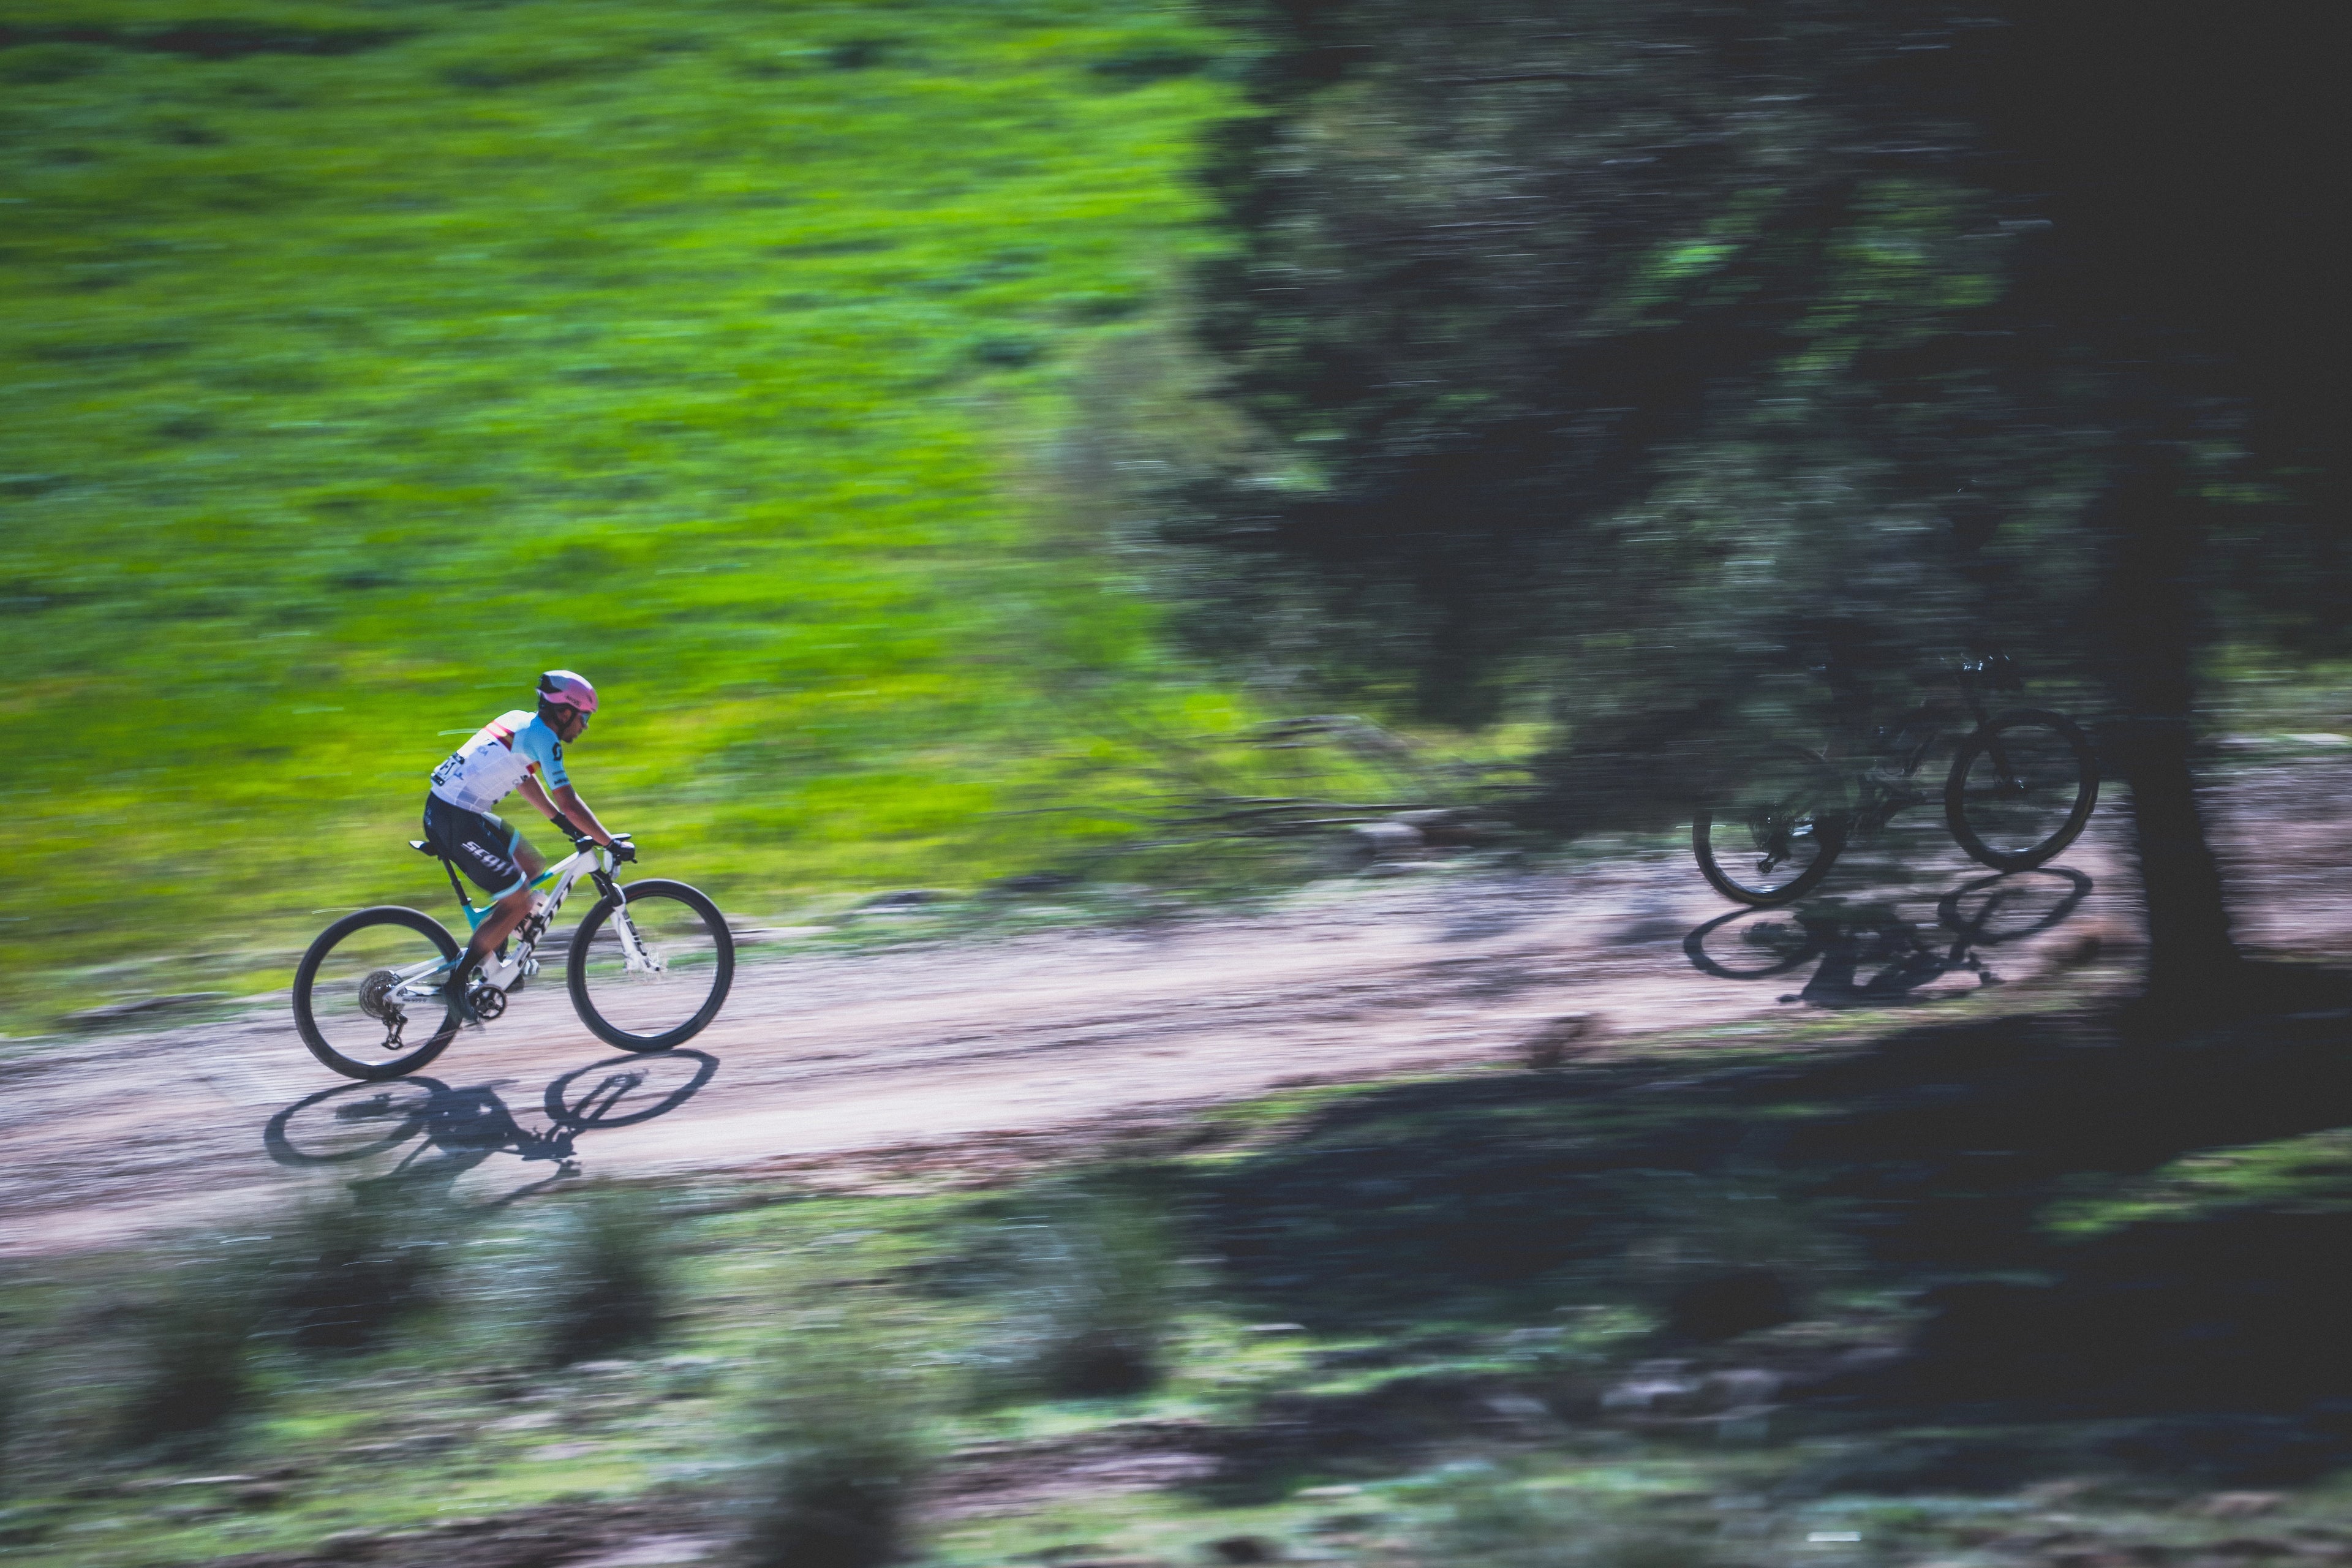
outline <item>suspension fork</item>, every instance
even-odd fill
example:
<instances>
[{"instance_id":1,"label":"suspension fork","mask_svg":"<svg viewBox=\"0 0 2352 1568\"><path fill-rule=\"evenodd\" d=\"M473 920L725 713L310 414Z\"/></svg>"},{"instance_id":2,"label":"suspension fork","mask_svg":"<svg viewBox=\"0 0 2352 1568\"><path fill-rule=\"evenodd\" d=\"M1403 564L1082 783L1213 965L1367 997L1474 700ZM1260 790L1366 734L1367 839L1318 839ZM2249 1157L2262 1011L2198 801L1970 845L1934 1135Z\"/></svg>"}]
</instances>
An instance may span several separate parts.
<instances>
[{"instance_id":1,"label":"suspension fork","mask_svg":"<svg viewBox=\"0 0 2352 1568\"><path fill-rule=\"evenodd\" d=\"M614 907L609 923L624 952L625 968L631 971L650 972L655 966L628 915L626 896L617 880L609 871L600 868L592 874L601 893L613 901Z\"/></svg>"}]
</instances>

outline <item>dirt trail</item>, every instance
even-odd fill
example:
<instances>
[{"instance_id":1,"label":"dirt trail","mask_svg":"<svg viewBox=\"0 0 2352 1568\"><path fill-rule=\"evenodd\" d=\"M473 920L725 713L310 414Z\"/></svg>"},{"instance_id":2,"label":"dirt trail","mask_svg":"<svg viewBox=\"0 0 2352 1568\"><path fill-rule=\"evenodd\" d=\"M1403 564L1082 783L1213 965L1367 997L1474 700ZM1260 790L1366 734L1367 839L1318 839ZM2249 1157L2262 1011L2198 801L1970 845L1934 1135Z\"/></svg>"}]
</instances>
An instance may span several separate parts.
<instances>
[{"instance_id":1,"label":"dirt trail","mask_svg":"<svg viewBox=\"0 0 2352 1568\"><path fill-rule=\"evenodd\" d=\"M487 1199L572 1172L631 1174L737 1170L874 1150L1069 1127L1118 1114L1246 1095L1291 1079L1370 1078L1418 1067L1512 1062L1553 1019L1591 1014L1621 1036L1720 1031L1811 1006L1917 1006L2083 957L2086 934L2128 943L2139 922L2120 844L2126 816L2105 804L2090 835L2053 869L1995 881L1923 820L1876 847L1909 863L1854 852L1801 921L1782 910L1735 917L1679 854L1627 858L1557 874L1429 873L1308 889L1266 915L812 955L750 946L727 1011L688 1053L615 1058L578 1024L560 986L541 983L491 1027L462 1036L420 1083L345 1089L308 1056L278 1007L202 1026L58 1042L5 1068L0 1128L11 1158L0 1184L0 1253L68 1249L262 1205L329 1169L350 1174L427 1159ZM2232 787L2233 817L2281 825L2234 866L2248 934L2273 943L2340 948L2352 925L2341 826L2352 813L2352 766L2334 762L2247 773Z\"/></svg>"}]
</instances>

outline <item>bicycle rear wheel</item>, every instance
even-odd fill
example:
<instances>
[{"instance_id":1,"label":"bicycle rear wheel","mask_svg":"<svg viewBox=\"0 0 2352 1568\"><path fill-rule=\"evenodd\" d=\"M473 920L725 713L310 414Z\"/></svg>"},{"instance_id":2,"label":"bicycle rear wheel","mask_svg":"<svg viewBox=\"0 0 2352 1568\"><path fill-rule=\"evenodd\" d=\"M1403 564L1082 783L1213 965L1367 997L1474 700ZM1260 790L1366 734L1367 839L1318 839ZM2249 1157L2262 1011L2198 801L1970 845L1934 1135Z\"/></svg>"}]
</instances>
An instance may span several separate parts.
<instances>
[{"instance_id":1,"label":"bicycle rear wheel","mask_svg":"<svg viewBox=\"0 0 2352 1568\"><path fill-rule=\"evenodd\" d=\"M679 882L652 879L625 887L623 904L606 897L581 921L571 944L567 976L569 991L581 1018L600 1039L628 1051L664 1051L684 1043L700 1032L717 1014L730 989L735 960L731 934L717 907L696 889ZM618 930L625 923L633 931L647 963L635 963Z\"/></svg>"},{"instance_id":2,"label":"bicycle rear wheel","mask_svg":"<svg viewBox=\"0 0 2352 1568\"><path fill-rule=\"evenodd\" d=\"M446 1086L431 1079L413 1078L375 1089L365 1083L341 1084L316 1092L276 1113L265 1128L264 1145L280 1165L296 1166L348 1163L387 1152L420 1131L435 1098L448 1093Z\"/></svg>"},{"instance_id":3,"label":"bicycle rear wheel","mask_svg":"<svg viewBox=\"0 0 2352 1568\"><path fill-rule=\"evenodd\" d=\"M304 1044L322 1064L350 1078L367 1080L397 1078L423 1068L445 1049L461 1023L446 1000L427 989L438 977L436 972L460 954L460 945L436 920L413 909L387 906L361 910L332 924L314 941L298 968L293 991L294 1016Z\"/></svg>"},{"instance_id":4,"label":"bicycle rear wheel","mask_svg":"<svg viewBox=\"0 0 2352 1568\"><path fill-rule=\"evenodd\" d=\"M2096 803L2099 777L2095 751L2082 731L2064 716L2046 710L2019 710L1994 716L1963 742L1946 783L1947 818L1955 838L1971 858L2000 871L2016 871L2038 867L2065 849L2083 830Z\"/></svg>"},{"instance_id":5,"label":"bicycle rear wheel","mask_svg":"<svg viewBox=\"0 0 2352 1568\"><path fill-rule=\"evenodd\" d=\"M1692 832L1693 853L1708 882L1726 897L1743 904L1764 906L1790 901L1818 886L1844 846L1850 820L1843 784L1835 770L1814 753L1794 745L1776 745L1761 752L1737 784L1717 793L1713 803L1695 816Z\"/></svg>"},{"instance_id":6,"label":"bicycle rear wheel","mask_svg":"<svg viewBox=\"0 0 2352 1568\"><path fill-rule=\"evenodd\" d=\"M1822 943L1819 930L1791 916L1775 920L1759 916L1754 910L1736 910L1709 921L1686 935L1683 949L1696 969L1717 977L1740 981L1753 981L1774 977L1798 968L1822 954ZM1723 935L1737 922L1754 922L1738 925L1736 935ZM1709 949L1709 940L1717 940L1717 948Z\"/></svg>"}]
</instances>

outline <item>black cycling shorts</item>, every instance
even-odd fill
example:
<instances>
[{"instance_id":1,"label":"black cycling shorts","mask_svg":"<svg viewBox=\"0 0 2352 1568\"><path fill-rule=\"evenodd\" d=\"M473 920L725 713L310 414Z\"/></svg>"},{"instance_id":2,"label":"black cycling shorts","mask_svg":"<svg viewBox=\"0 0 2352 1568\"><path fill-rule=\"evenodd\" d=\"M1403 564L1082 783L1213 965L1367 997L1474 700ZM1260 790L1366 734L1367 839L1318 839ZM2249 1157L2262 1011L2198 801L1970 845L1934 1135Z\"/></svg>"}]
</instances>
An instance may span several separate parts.
<instances>
[{"instance_id":1,"label":"black cycling shorts","mask_svg":"<svg viewBox=\"0 0 2352 1568\"><path fill-rule=\"evenodd\" d=\"M438 853L459 866L472 880L494 898L501 898L524 887L530 879L519 862L516 852L522 840L520 832L496 815L469 811L428 794L423 821L425 837Z\"/></svg>"}]
</instances>

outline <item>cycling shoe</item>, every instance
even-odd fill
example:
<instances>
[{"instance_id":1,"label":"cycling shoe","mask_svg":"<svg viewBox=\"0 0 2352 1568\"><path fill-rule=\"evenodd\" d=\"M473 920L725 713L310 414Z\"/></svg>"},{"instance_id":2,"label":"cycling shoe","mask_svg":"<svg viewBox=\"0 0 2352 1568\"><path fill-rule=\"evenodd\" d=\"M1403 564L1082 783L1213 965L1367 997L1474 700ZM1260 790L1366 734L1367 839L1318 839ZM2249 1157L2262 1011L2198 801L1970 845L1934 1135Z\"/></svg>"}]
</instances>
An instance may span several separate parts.
<instances>
[{"instance_id":1,"label":"cycling shoe","mask_svg":"<svg viewBox=\"0 0 2352 1568\"><path fill-rule=\"evenodd\" d=\"M472 994L474 976L469 975L462 977L454 975L438 989L448 1009L463 1026L478 1028L484 1025L485 1019Z\"/></svg>"}]
</instances>

